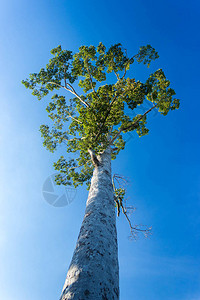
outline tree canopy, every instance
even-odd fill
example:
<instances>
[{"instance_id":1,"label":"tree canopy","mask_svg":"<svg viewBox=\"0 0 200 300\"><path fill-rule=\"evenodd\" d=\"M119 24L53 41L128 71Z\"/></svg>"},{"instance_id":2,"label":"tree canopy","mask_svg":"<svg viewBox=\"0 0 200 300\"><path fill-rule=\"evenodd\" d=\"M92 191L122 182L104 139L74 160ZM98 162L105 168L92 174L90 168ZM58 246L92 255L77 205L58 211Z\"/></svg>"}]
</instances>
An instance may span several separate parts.
<instances>
[{"instance_id":1,"label":"tree canopy","mask_svg":"<svg viewBox=\"0 0 200 300\"><path fill-rule=\"evenodd\" d=\"M170 86L170 82L166 77L162 69L159 69L153 73L143 82L127 76L128 71L134 63L143 63L149 67L151 62L159 57L154 48L149 45L141 47L136 55L128 57L126 49L120 44L115 44L108 49L101 43L97 46L82 46L74 55L72 51L64 50L59 46L51 50L52 57L46 66L37 73L30 74L29 78L22 81L25 87L32 90L32 94L40 100L49 95L51 99L46 109L53 124L51 128L47 125L41 125L40 130L44 141L44 145L49 151L54 152L59 144L65 144L67 152L77 153L77 158L67 160L63 155L53 166L60 172L56 180L58 184L79 186L85 183L89 186L94 166L91 159L89 151L99 154L109 146L112 146L112 159L115 159L120 150L124 149L126 141L125 142L124 134L135 130L140 137L147 134L149 130L146 126L148 113L156 108L164 117L171 110L179 109L179 100L175 97L175 92ZM152 105L144 114L138 114L137 109L146 100ZM71 93L74 97L69 100L64 91ZM77 93L80 89L83 93ZM111 76L108 81L109 72ZM110 83L111 79L115 83Z\"/></svg>"}]
</instances>

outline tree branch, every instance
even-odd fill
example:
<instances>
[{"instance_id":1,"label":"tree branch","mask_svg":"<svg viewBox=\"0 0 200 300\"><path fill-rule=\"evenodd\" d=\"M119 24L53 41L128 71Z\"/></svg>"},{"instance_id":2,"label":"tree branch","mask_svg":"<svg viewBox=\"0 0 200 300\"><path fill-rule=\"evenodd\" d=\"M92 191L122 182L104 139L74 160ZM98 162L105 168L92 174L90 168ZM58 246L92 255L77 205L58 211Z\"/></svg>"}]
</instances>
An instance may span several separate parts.
<instances>
[{"instance_id":1,"label":"tree branch","mask_svg":"<svg viewBox=\"0 0 200 300\"><path fill-rule=\"evenodd\" d=\"M82 122L69 114L68 115L68 116L77 122L81 124L82 124Z\"/></svg>"},{"instance_id":2,"label":"tree branch","mask_svg":"<svg viewBox=\"0 0 200 300\"><path fill-rule=\"evenodd\" d=\"M75 137L71 139L67 139L63 138L63 140L65 140L69 142L69 141L73 141L74 139L78 140L82 140L86 138L87 137L77 138Z\"/></svg>"},{"instance_id":3,"label":"tree branch","mask_svg":"<svg viewBox=\"0 0 200 300\"><path fill-rule=\"evenodd\" d=\"M120 78L117 72L113 70L118 80L120 80Z\"/></svg>"},{"instance_id":4,"label":"tree branch","mask_svg":"<svg viewBox=\"0 0 200 300\"><path fill-rule=\"evenodd\" d=\"M121 79L123 80L125 78L126 72L127 70L125 65L124 70L124 74Z\"/></svg>"},{"instance_id":5,"label":"tree branch","mask_svg":"<svg viewBox=\"0 0 200 300\"><path fill-rule=\"evenodd\" d=\"M100 166L100 163L96 155L93 150L89 149L88 150L88 151L91 157L92 162L94 166L95 167Z\"/></svg>"},{"instance_id":6,"label":"tree branch","mask_svg":"<svg viewBox=\"0 0 200 300\"><path fill-rule=\"evenodd\" d=\"M70 84L65 82L65 86L59 84L54 82L48 82L48 83L56 85L65 89L70 92L74 95L87 107L89 107L89 104L82 99L81 98L76 92L74 88ZM66 87L68 86L71 88Z\"/></svg>"},{"instance_id":7,"label":"tree branch","mask_svg":"<svg viewBox=\"0 0 200 300\"><path fill-rule=\"evenodd\" d=\"M67 88L67 86L65 87L64 88L73 94L87 107L89 107L89 104L83 100L82 99L76 92L75 90L72 86L72 84L71 86L68 82L67 85L71 88Z\"/></svg>"}]
</instances>

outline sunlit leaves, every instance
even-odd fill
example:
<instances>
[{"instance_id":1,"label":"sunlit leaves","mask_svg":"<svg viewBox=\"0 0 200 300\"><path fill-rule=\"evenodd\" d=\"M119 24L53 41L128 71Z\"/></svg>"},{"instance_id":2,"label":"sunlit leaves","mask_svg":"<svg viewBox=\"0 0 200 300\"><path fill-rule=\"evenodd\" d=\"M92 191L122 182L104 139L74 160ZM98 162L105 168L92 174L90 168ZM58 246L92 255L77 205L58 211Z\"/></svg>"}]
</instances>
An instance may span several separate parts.
<instances>
[{"instance_id":1,"label":"sunlit leaves","mask_svg":"<svg viewBox=\"0 0 200 300\"><path fill-rule=\"evenodd\" d=\"M156 52L154 48L150 45L146 45L148 46L144 46L140 47L140 49L137 55L135 55L135 57L138 63L148 64L147 65L147 67L149 67L152 60L154 60L158 58L159 58L158 52Z\"/></svg>"},{"instance_id":2,"label":"sunlit leaves","mask_svg":"<svg viewBox=\"0 0 200 300\"><path fill-rule=\"evenodd\" d=\"M30 74L29 79L23 80L22 82L26 88L29 88L33 90L32 94L40 100L47 95L51 91L55 89L59 89L61 84L62 80L67 80L71 83L75 82L76 76L72 76L71 68L72 52L70 51L62 50L61 46L57 46L59 47L52 49L50 53L54 55L54 57L48 61L50 62L46 66L46 68L42 68L39 73L34 73Z\"/></svg>"},{"instance_id":3,"label":"sunlit leaves","mask_svg":"<svg viewBox=\"0 0 200 300\"><path fill-rule=\"evenodd\" d=\"M162 69L160 69L155 72L149 76L148 80L146 81L147 89L148 89L147 100L152 101L150 102L156 103L160 113L164 115L167 115L170 109L171 110L178 109L179 107L179 101L178 99L174 99L173 97L176 93L173 89L169 87L170 83L170 81L166 79L166 77Z\"/></svg>"},{"instance_id":4,"label":"sunlit leaves","mask_svg":"<svg viewBox=\"0 0 200 300\"><path fill-rule=\"evenodd\" d=\"M68 160L68 162L62 155L60 158L54 165L55 170L61 171L59 172L61 173L56 176L56 182L59 186L61 184L68 185L74 185L75 189L78 185L81 185L86 182L86 184L89 184L93 171L93 166L90 160L89 161L89 156L87 152L86 154L82 152L81 151L80 156L77 160L73 159Z\"/></svg>"},{"instance_id":5,"label":"sunlit leaves","mask_svg":"<svg viewBox=\"0 0 200 300\"><path fill-rule=\"evenodd\" d=\"M129 108L133 110L135 108L139 105L142 104L145 98L146 93L147 95L147 90L146 85L142 83L139 81L136 82L135 79L131 79L127 78L126 83L124 88L125 94L125 100L128 105Z\"/></svg>"},{"instance_id":6,"label":"sunlit leaves","mask_svg":"<svg viewBox=\"0 0 200 300\"><path fill-rule=\"evenodd\" d=\"M140 137L148 133L146 125L147 121L147 115L137 114L145 100L162 114L165 115L171 110L179 108L179 100L174 98L175 92L170 86L170 81L166 79L164 72L160 69L150 75L145 84L136 79L127 77L127 72L134 61L146 64L149 68L150 62L158 58L158 53L149 45L141 47L137 54L129 57L126 50L120 44L116 44L107 49L101 42L97 47L91 46L80 46L79 51L74 54L70 51L64 50L59 46L51 50L53 57L49 60L48 64L37 73L31 73L28 79L22 81L25 87L32 90L32 94L40 100L48 94L51 98L46 109L53 124L52 128L47 125L42 125L40 129L43 139L44 145L49 151L53 152L57 149L58 145L64 145L66 153L76 153L78 158L67 161L63 156L54 165L55 169L60 172L56 180L58 184L72 185L76 186L85 182L89 187L93 166L87 149L92 149L98 154L107 148L113 138L113 145L112 159L115 159L118 154L125 146L125 141L124 134L135 130ZM82 95L78 95L75 90L73 84L76 80L83 93ZM116 79L114 83L105 82L110 73L113 73ZM67 96L70 91L74 98L68 100Z\"/></svg>"}]
</instances>

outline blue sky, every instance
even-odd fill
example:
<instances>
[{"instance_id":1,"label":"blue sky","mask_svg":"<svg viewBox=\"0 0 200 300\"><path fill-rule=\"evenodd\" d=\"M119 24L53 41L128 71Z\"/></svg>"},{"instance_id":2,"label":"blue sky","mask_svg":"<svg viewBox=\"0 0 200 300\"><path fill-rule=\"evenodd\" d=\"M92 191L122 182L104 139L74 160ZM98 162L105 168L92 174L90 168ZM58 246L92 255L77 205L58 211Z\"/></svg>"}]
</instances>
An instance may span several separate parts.
<instances>
[{"instance_id":1,"label":"blue sky","mask_svg":"<svg viewBox=\"0 0 200 300\"><path fill-rule=\"evenodd\" d=\"M118 226L121 300L200 300L200 236L199 232L200 222L199 128L199 53L200 47L199 30L200 6L199 1L159 1L155 0L121 1L63 1L13 1L1 1L0 18L0 93L1 108L0 112L1 140L0 156L1 160L0 201L0 299L9 300L51 300L58 299L62 288L82 221L87 194L84 187L78 189L74 201L66 207L56 208L48 204L42 196L42 187L46 178L54 172L52 165L59 154L52 155L43 148L38 126L48 122L45 110L46 102L39 102L21 85L21 81L31 72L36 72L45 65L50 57L50 50L60 44L63 48L75 51L82 45L97 45L100 41L107 45L121 42L130 55L135 54L141 45L151 44L159 52L160 58L148 71L144 66L135 66L131 74L139 79L144 79L148 73L162 67L181 101L180 110L170 113L166 118L155 113L149 116L149 135L139 139L134 134L113 165L113 172L127 176L130 182L128 189L129 203L137 208L132 221L153 226L153 234L149 240L141 238L135 242L128 241L129 230L127 222L121 217L117 220Z\"/></svg>"}]
</instances>

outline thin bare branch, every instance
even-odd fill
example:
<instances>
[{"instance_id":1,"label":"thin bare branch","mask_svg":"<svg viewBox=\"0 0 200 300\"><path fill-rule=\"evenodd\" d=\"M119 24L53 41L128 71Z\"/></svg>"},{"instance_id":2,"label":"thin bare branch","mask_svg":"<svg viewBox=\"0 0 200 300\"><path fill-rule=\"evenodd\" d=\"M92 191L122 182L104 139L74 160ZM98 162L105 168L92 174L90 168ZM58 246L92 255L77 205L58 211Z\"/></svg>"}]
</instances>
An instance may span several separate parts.
<instances>
[{"instance_id":1,"label":"thin bare branch","mask_svg":"<svg viewBox=\"0 0 200 300\"><path fill-rule=\"evenodd\" d=\"M147 228L147 226L143 225L142 226L146 228L142 229L141 227L138 227L142 225L137 225L133 226L129 218L127 213L127 209L122 205L124 204L121 204L122 211L126 218L129 224L129 226L131 230L131 237L136 238L137 236L137 232L139 232L143 233L146 237L151 234L151 227Z\"/></svg>"},{"instance_id":2,"label":"thin bare branch","mask_svg":"<svg viewBox=\"0 0 200 300\"><path fill-rule=\"evenodd\" d=\"M115 196L114 200L115 200L117 207L117 211L118 211L117 215L119 216L120 212L120 208L121 208L123 213L128 221L131 233L131 237L135 239L137 238L138 233L143 233L146 237L151 234L151 226L149 229L147 226L143 225L135 225L133 226L128 215L130 210L132 211L136 209L132 207L127 207L124 199L118 195L119 196ZM116 191L115 183L114 181L115 179L120 187L121 187L125 184L127 184L127 179L121 175L115 174L112 178L112 182L114 191ZM120 181L121 179L123 182L122 184ZM125 202L125 205L122 203Z\"/></svg>"}]
</instances>

